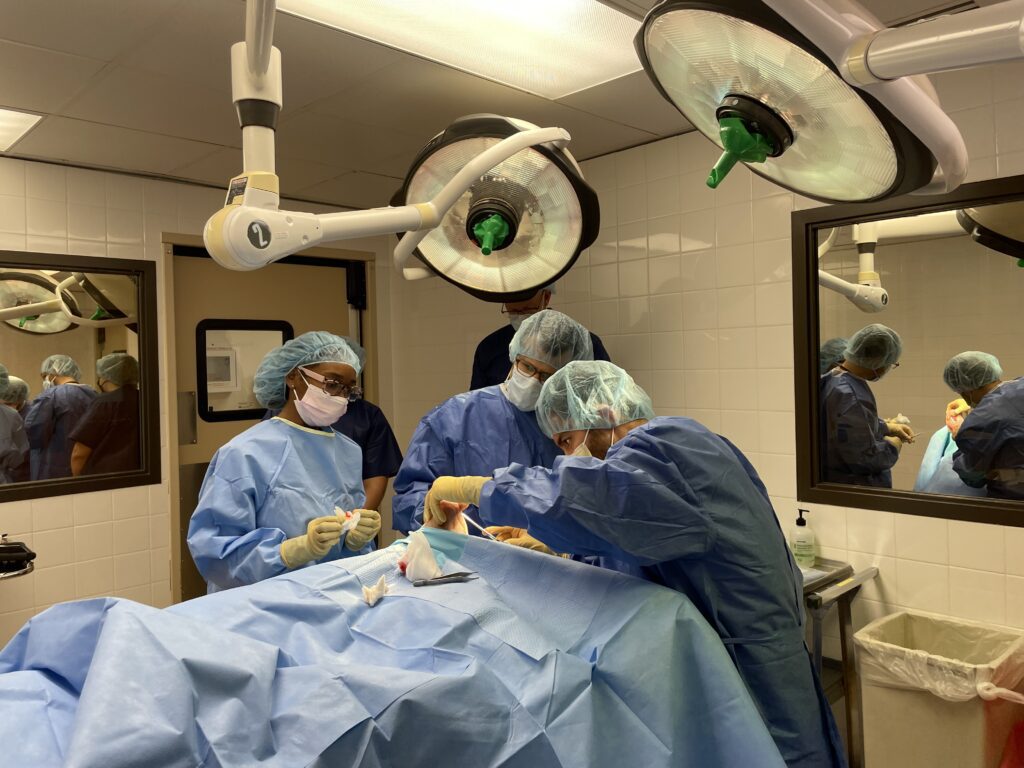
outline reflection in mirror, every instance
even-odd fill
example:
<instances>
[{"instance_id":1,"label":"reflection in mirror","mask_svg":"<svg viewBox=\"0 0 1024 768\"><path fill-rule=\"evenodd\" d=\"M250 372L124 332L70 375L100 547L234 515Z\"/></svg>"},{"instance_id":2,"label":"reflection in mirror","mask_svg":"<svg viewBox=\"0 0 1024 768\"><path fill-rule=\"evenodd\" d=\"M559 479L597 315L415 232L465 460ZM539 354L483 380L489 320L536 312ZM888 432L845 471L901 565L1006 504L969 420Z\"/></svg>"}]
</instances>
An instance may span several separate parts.
<instances>
[{"instance_id":1,"label":"reflection in mirror","mask_svg":"<svg viewBox=\"0 0 1024 768\"><path fill-rule=\"evenodd\" d=\"M138 317L139 275L64 271L18 267L0 269L0 334L3 338L0 377L0 481L3 485L136 471L142 468L140 433L141 429Z\"/></svg>"},{"instance_id":2,"label":"reflection in mirror","mask_svg":"<svg viewBox=\"0 0 1024 768\"><path fill-rule=\"evenodd\" d=\"M956 210L861 223L818 232L819 277L819 392L820 481L944 494L1024 499L1024 379L1014 378L1024 371L1024 350L1018 329L1020 299L1024 285L1024 250L1018 238L1024 213L1016 203Z\"/></svg>"}]
</instances>

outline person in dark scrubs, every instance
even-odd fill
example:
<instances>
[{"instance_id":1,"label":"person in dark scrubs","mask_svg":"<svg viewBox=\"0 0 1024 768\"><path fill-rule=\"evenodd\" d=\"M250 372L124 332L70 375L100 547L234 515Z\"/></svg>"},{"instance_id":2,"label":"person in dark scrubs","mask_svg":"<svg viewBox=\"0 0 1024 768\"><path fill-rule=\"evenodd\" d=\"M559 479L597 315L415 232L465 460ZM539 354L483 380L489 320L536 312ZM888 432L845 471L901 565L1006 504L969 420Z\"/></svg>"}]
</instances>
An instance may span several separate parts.
<instances>
[{"instance_id":1,"label":"person in dark scrubs","mask_svg":"<svg viewBox=\"0 0 1024 768\"><path fill-rule=\"evenodd\" d=\"M470 391L498 385L505 381L509 373L508 351L514 335L524 320L549 306L555 288L553 284L541 289L530 299L519 302L502 304L501 312L508 317L508 322L501 328L488 335L479 344L474 355ZM594 360L610 361L610 357L599 337L591 332L591 338Z\"/></svg>"},{"instance_id":2,"label":"person in dark scrubs","mask_svg":"<svg viewBox=\"0 0 1024 768\"><path fill-rule=\"evenodd\" d=\"M376 405L361 398L349 402L347 413L331 426L334 430L348 437L358 444L362 450L362 478L366 500L364 508L379 511L389 480L397 474L404 458L391 426L382 410ZM357 355L361 369L365 364L366 350L350 338L345 336L345 340ZM277 410L269 410L263 420L277 416Z\"/></svg>"},{"instance_id":3,"label":"person in dark scrubs","mask_svg":"<svg viewBox=\"0 0 1024 768\"><path fill-rule=\"evenodd\" d=\"M81 371L77 363L67 355L58 354L50 356L43 361L40 371L43 382L43 390L23 412L25 429L30 445L30 461L31 477L33 481L68 477L72 475L70 463L72 444L70 434L97 395L91 386L80 384Z\"/></svg>"},{"instance_id":4,"label":"person in dark scrubs","mask_svg":"<svg viewBox=\"0 0 1024 768\"><path fill-rule=\"evenodd\" d=\"M71 471L74 476L114 473L137 470L141 467L140 440L139 364L135 358L125 353L115 353L99 359L96 364L97 385L101 393L90 405L71 433L70 438L73 443L71 458Z\"/></svg>"}]
</instances>

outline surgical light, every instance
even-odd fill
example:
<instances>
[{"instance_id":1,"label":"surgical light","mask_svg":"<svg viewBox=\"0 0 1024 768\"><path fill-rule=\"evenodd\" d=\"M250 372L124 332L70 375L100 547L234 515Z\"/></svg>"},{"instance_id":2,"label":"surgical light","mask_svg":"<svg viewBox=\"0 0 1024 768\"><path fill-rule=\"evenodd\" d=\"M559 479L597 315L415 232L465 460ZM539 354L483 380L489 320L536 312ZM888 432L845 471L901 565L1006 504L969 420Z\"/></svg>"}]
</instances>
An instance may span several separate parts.
<instances>
[{"instance_id":1,"label":"surgical light","mask_svg":"<svg viewBox=\"0 0 1024 768\"><path fill-rule=\"evenodd\" d=\"M444 279L485 300L518 301L532 297L538 289L558 279L572 266L582 250L596 239L599 221L599 206L596 193L586 184L573 157L565 150L553 145L540 145L517 153L481 176L462 194L440 226L423 234L413 254ZM401 205L431 200L471 159L521 131L537 130L535 125L494 115L476 115L461 118L432 140L416 158L392 204Z\"/></svg>"},{"instance_id":2,"label":"surgical light","mask_svg":"<svg viewBox=\"0 0 1024 768\"><path fill-rule=\"evenodd\" d=\"M637 71L640 67L629 45L640 22L595 0L519 0L507 3L501 0L361 0L357 2L338 2L334 0L279 0L280 10L485 78L554 100Z\"/></svg>"},{"instance_id":3,"label":"surgical light","mask_svg":"<svg viewBox=\"0 0 1024 768\"><path fill-rule=\"evenodd\" d=\"M1024 267L1024 213L1021 202L1010 202L973 208L967 208L957 211L957 218L959 223L975 242L1018 260L1018 266Z\"/></svg>"},{"instance_id":4,"label":"surgical light","mask_svg":"<svg viewBox=\"0 0 1024 768\"><path fill-rule=\"evenodd\" d=\"M232 92L242 130L244 171L231 180L224 206L207 221L203 238L210 255L226 269L253 270L320 243L384 234L404 233L394 253L394 264L408 280L441 276L479 298L498 302L526 296L567 271L580 253L597 237L599 214L596 195L584 181L576 162L564 148L571 138L563 128L540 128L514 119L495 116L472 116L458 120L427 144L416 158L392 207L322 214L280 210L279 182L275 169L275 129L282 101L281 52L272 46L275 0L247 0L246 41L231 46Z\"/></svg>"},{"instance_id":5,"label":"surgical light","mask_svg":"<svg viewBox=\"0 0 1024 768\"><path fill-rule=\"evenodd\" d=\"M890 30L853 0L664 0L649 12L634 41L645 70L662 95L724 152L707 181L716 187L736 162L745 162L753 171L786 188L827 202L862 202L910 192L941 193L955 189L967 175L967 151L959 131L942 110L926 73L1024 57L1024 2L1016 0Z\"/></svg>"},{"instance_id":6,"label":"surgical light","mask_svg":"<svg viewBox=\"0 0 1024 768\"><path fill-rule=\"evenodd\" d=\"M9 327L22 332L34 334L54 334L77 328L73 316L60 311L53 294L59 282L50 276L39 271L23 271L7 270L0 273L0 319ZM65 290L63 297L65 303L77 314L79 308L73 296Z\"/></svg>"}]
</instances>

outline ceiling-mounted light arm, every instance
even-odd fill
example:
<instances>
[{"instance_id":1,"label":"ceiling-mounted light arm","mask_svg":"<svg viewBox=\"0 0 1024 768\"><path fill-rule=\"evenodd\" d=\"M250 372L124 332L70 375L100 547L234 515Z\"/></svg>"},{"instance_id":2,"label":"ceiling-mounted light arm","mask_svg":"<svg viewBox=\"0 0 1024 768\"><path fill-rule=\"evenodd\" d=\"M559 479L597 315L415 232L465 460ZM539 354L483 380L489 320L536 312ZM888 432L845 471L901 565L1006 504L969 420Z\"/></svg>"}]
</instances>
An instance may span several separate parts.
<instances>
[{"instance_id":1,"label":"ceiling-mounted light arm","mask_svg":"<svg viewBox=\"0 0 1024 768\"><path fill-rule=\"evenodd\" d=\"M504 139L474 158L456 174L428 204L435 212L437 222L443 217L474 182L490 170L524 149L543 144L552 144L560 148L570 141L570 134L562 128L542 128L522 131ZM431 277L433 273L421 267L407 267L408 263L416 249L429 232L426 227L413 231L407 231L395 249L394 260L396 268L401 269L406 279L414 280Z\"/></svg>"},{"instance_id":2,"label":"ceiling-mounted light arm","mask_svg":"<svg viewBox=\"0 0 1024 768\"><path fill-rule=\"evenodd\" d=\"M248 0L246 11L246 26L245 31L246 37L248 70L255 77L261 77L266 74L270 66L276 5L275 0Z\"/></svg>"},{"instance_id":3,"label":"ceiling-mounted light arm","mask_svg":"<svg viewBox=\"0 0 1024 768\"><path fill-rule=\"evenodd\" d=\"M1024 58L1024 0L1008 0L1000 3L955 14L949 14L915 24L882 30L856 40L847 53L846 68L850 76L861 85L913 75L926 74L1015 60Z\"/></svg>"},{"instance_id":4,"label":"ceiling-mounted light arm","mask_svg":"<svg viewBox=\"0 0 1024 768\"><path fill-rule=\"evenodd\" d=\"M879 312L886 308L888 301L888 295L884 288L850 283L823 270L819 270L819 284L844 296L860 309L865 312L872 313Z\"/></svg>"},{"instance_id":5,"label":"ceiling-mounted light arm","mask_svg":"<svg viewBox=\"0 0 1024 768\"><path fill-rule=\"evenodd\" d=\"M42 315L55 312L61 312L77 325L93 328L102 328L128 324L136 322L137 318L131 316L103 319L104 320L86 318L79 315L69 306L63 295L69 290L79 284L79 279L77 275L73 275L56 284L54 288L54 298L44 301L21 305L0 310L0 322Z\"/></svg>"}]
</instances>

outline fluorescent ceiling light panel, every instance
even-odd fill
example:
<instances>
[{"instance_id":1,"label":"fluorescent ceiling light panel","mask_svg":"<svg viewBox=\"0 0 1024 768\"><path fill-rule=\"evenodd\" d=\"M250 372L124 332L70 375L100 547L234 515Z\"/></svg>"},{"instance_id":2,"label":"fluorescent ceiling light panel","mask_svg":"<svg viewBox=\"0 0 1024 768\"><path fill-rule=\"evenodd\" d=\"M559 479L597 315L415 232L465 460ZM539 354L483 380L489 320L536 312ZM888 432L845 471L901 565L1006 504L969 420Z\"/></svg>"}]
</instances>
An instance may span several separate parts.
<instances>
[{"instance_id":1,"label":"fluorescent ceiling light panel","mask_svg":"<svg viewBox=\"0 0 1024 768\"><path fill-rule=\"evenodd\" d=\"M278 7L285 12L464 71L550 99L557 99L640 70L640 65L632 43L641 22L593 0L279 0Z\"/></svg>"},{"instance_id":2,"label":"fluorescent ceiling light panel","mask_svg":"<svg viewBox=\"0 0 1024 768\"><path fill-rule=\"evenodd\" d=\"M32 114L0 108L0 152L6 152L18 141L41 119L41 115Z\"/></svg>"}]
</instances>

